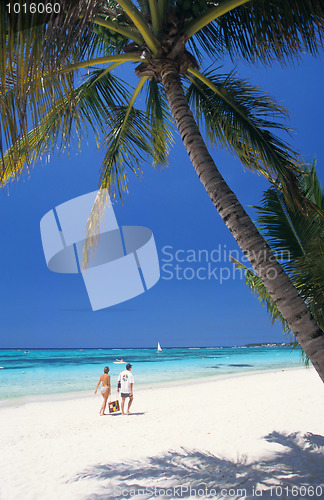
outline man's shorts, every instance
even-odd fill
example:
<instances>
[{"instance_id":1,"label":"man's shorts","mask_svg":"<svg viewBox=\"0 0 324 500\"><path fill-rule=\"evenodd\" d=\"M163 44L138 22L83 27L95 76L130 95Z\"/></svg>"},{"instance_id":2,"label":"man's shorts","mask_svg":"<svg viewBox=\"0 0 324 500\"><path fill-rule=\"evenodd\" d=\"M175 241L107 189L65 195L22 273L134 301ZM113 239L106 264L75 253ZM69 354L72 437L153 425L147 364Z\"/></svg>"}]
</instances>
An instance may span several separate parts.
<instances>
[{"instance_id":1,"label":"man's shorts","mask_svg":"<svg viewBox=\"0 0 324 500\"><path fill-rule=\"evenodd\" d=\"M124 398L130 397L130 393L121 393L121 397Z\"/></svg>"}]
</instances>

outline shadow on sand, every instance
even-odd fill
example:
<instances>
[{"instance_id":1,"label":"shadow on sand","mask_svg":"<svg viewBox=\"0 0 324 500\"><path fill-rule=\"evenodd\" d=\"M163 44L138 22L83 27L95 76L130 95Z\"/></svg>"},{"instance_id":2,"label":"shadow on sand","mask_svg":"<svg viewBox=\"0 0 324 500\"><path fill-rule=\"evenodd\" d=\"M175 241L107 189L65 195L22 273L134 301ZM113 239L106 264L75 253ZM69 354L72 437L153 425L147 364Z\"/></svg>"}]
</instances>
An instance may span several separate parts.
<instances>
[{"instance_id":1,"label":"shadow on sand","mask_svg":"<svg viewBox=\"0 0 324 500\"><path fill-rule=\"evenodd\" d=\"M85 499L90 500L113 500L129 498L143 499L158 498L203 498L232 499L281 498L286 500L312 498L317 500L324 497L324 436L309 433L305 435L297 433L287 435L273 432L264 438L267 442L282 445L282 450L274 452L270 457L249 463L244 455L235 461L227 460L205 452L182 450L178 452L172 451L165 454L137 461L99 465L81 473L75 479L76 481L97 480L98 489ZM207 495L202 492L207 488Z\"/></svg>"},{"instance_id":2,"label":"shadow on sand","mask_svg":"<svg viewBox=\"0 0 324 500\"><path fill-rule=\"evenodd\" d=\"M110 417L114 416L115 417L119 416L123 416L121 412L120 411L118 412L110 413L106 413L102 416L110 416ZM145 415L145 412L133 412L129 415L124 415L127 416L131 417L134 416L138 416Z\"/></svg>"}]
</instances>

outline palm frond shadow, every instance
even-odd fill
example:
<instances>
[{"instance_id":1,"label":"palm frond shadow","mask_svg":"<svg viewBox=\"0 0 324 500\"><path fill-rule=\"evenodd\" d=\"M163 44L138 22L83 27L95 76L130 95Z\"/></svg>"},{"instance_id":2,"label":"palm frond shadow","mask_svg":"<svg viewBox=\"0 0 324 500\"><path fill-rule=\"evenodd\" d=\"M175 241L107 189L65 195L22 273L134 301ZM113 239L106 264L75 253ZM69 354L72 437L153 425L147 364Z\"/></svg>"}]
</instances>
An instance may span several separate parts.
<instances>
[{"instance_id":1,"label":"palm frond shadow","mask_svg":"<svg viewBox=\"0 0 324 500\"><path fill-rule=\"evenodd\" d=\"M206 488L210 490L215 489L219 494L222 489L246 490L245 499L255 499L255 488L264 489L262 498L271 498L270 486L274 488L279 485L286 487L291 491L291 487L299 488L303 487L322 488L322 492L316 498L324 498L323 468L324 442L324 436L310 433L303 435L297 432L287 435L275 431L263 438L268 442L281 445L283 449L274 453L269 457L248 463L246 455L239 457L236 461L218 457L210 453L184 449L180 452L172 451L160 456L150 457L142 461L133 461L96 466L79 474L74 480L83 481L96 479L101 493L94 493L86 497L86 500L121 499L120 490L136 491L136 498L147 499L154 497L147 490L155 487L159 490L179 487L183 487L181 498L190 498L193 489ZM230 498L242 498L242 491ZM299 494L293 498L302 499ZM167 497L158 493L159 498ZM167 498L174 498L178 495L169 496Z\"/></svg>"}]
</instances>

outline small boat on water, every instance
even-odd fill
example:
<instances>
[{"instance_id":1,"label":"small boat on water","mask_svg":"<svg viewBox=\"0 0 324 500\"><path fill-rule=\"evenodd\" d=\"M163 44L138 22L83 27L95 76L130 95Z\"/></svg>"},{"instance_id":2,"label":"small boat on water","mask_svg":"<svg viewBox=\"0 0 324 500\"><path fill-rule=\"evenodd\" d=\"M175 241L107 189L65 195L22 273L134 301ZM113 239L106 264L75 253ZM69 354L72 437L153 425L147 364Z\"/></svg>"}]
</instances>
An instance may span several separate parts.
<instances>
[{"instance_id":1,"label":"small boat on water","mask_svg":"<svg viewBox=\"0 0 324 500\"><path fill-rule=\"evenodd\" d=\"M115 359L117 360L112 363L117 364L125 364L126 362L122 359L118 360L120 359Z\"/></svg>"},{"instance_id":2,"label":"small boat on water","mask_svg":"<svg viewBox=\"0 0 324 500\"><path fill-rule=\"evenodd\" d=\"M162 352L162 349L160 344L158 341L157 352Z\"/></svg>"}]
</instances>

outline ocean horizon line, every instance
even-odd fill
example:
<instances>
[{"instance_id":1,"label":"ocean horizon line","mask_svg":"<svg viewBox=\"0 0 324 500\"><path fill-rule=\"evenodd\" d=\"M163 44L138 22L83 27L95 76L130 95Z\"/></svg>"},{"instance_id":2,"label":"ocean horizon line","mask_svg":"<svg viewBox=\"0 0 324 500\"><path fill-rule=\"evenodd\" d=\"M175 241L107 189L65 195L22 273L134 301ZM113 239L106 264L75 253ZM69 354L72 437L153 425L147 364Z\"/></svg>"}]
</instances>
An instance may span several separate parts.
<instances>
[{"instance_id":1,"label":"ocean horizon line","mask_svg":"<svg viewBox=\"0 0 324 500\"><path fill-rule=\"evenodd\" d=\"M40 347L20 346L18 347L0 347L0 351L17 351L28 350L32 351L41 350L55 351L60 350L155 350L158 348L155 346L129 347L81 347ZM292 342L280 342L267 341L259 343L253 343L226 345L209 345L197 346L193 345L187 346L168 346L162 345L163 349L210 349L229 348L252 347L256 347L261 346L265 347L269 346L292 346Z\"/></svg>"}]
</instances>

